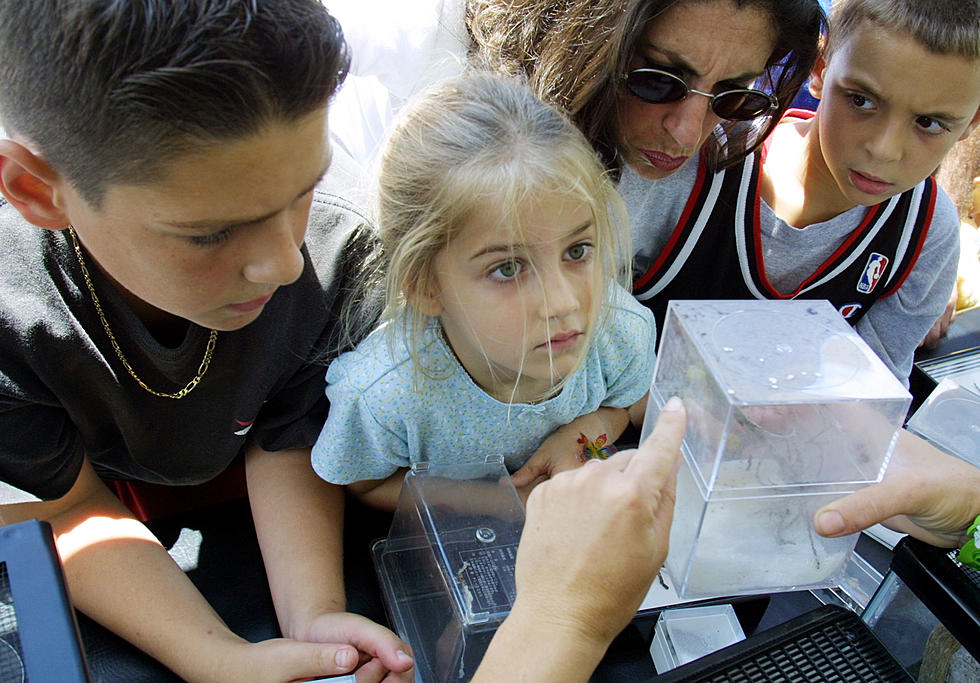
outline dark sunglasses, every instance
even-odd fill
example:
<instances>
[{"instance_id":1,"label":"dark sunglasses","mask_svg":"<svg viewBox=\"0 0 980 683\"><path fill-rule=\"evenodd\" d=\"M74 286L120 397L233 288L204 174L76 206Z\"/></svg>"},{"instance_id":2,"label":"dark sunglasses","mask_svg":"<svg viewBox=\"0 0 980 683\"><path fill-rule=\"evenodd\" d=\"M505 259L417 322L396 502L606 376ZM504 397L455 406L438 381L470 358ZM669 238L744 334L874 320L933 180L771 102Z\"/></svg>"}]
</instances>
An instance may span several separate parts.
<instances>
[{"instance_id":1,"label":"dark sunglasses","mask_svg":"<svg viewBox=\"0 0 980 683\"><path fill-rule=\"evenodd\" d=\"M777 109L778 103L775 97L762 91L748 88L728 90L717 94L707 93L692 89L679 77L669 72L653 68L641 68L628 72L624 77L627 90L633 95L647 103L656 104L676 102L682 100L692 93L708 97L712 111L721 118L732 120L748 120L756 118Z\"/></svg>"}]
</instances>

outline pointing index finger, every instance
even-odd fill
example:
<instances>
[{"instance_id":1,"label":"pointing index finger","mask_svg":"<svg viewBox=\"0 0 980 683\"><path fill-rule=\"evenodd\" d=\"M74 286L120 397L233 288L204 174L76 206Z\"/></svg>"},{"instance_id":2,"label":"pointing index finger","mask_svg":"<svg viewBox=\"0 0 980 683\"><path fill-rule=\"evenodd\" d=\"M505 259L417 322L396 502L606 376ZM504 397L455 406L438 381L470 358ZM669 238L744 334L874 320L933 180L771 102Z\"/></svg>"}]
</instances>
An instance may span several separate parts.
<instances>
[{"instance_id":1,"label":"pointing index finger","mask_svg":"<svg viewBox=\"0 0 980 683\"><path fill-rule=\"evenodd\" d=\"M665 481L674 474L686 425L686 415L682 400L675 396L670 398L662 409L652 432L633 455L624 470L637 477L643 477L659 482Z\"/></svg>"}]
</instances>

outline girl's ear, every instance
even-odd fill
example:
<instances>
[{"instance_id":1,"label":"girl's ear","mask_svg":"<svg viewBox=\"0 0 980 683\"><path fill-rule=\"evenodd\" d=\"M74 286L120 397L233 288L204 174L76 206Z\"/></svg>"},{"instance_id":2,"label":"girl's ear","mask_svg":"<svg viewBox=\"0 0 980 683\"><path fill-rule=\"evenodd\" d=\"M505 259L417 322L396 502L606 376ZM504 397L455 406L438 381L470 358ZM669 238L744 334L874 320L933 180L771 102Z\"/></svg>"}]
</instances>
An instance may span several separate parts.
<instances>
[{"instance_id":1,"label":"girl's ear","mask_svg":"<svg viewBox=\"0 0 980 683\"><path fill-rule=\"evenodd\" d=\"M47 162L23 145L12 140L0 140L0 191L7 199L30 223L46 229L64 229L71 221L59 206L58 191L64 180Z\"/></svg>"},{"instance_id":2,"label":"girl's ear","mask_svg":"<svg viewBox=\"0 0 980 683\"><path fill-rule=\"evenodd\" d=\"M822 93L824 85L824 75L827 65L825 55L822 53L815 62L809 78L808 89L811 95L818 100L822 98Z\"/></svg>"},{"instance_id":3,"label":"girl's ear","mask_svg":"<svg viewBox=\"0 0 980 683\"><path fill-rule=\"evenodd\" d=\"M407 302L414 308L426 316L437 317L443 312L444 308L441 302L441 298L436 288L433 286L420 287L416 284L405 284L403 288Z\"/></svg>"}]
</instances>

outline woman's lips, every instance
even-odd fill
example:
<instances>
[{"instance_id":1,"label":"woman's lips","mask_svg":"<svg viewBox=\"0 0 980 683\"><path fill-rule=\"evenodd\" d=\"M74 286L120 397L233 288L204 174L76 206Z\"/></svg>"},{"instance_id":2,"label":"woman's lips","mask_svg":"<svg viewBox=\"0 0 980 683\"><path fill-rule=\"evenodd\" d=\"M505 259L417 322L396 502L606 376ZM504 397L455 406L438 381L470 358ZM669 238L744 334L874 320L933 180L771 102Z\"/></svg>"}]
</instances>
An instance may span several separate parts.
<instances>
[{"instance_id":1,"label":"woman's lips","mask_svg":"<svg viewBox=\"0 0 980 683\"><path fill-rule=\"evenodd\" d=\"M673 157L662 152L646 150L641 150L642 154L652 166L662 171L674 171L684 164L688 160L688 156Z\"/></svg>"},{"instance_id":2,"label":"woman's lips","mask_svg":"<svg viewBox=\"0 0 980 683\"><path fill-rule=\"evenodd\" d=\"M247 302L236 304L229 304L230 309L239 313L248 313L260 308L266 304L272 298L272 294L267 295Z\"/></svg>"},{"instance_id":3,"label":"woman's lips","mask_svg":"<svg viewBox=\"0 0 980 683\"><path fill-rule=\"evenodd\" d=\"M890 192L893 184L876 177L851 170L849 172L849 179L853 186L861 192L870 195L880 195Z\"/></svg>"}]
</instances>

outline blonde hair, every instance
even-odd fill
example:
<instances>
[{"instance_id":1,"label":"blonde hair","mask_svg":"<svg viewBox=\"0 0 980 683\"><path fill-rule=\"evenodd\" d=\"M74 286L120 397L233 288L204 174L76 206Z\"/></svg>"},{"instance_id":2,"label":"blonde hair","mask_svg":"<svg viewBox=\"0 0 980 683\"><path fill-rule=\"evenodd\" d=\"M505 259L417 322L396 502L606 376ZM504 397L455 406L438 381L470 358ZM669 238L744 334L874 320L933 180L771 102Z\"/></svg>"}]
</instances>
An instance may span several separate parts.
<instances>
[{"instance_id":1,"label":"blonde hair","mask_svg":"<svg viewBox=\"0 0 980 683\"><path fill-rule=\"evenodd\" d=\"M880 28L909 36L929 51L938 54L952 54L968 59L980 59L980 0L835 0L831 8L829 23L828 52L832 52L857 27L866 22L870 22Z\"/></svg>"},{"instance_id":2,"label":"blonde hair","mask_svg":"<svg viewBox=\"0 0 980 683\"><path fill-rule=\"evenodd\" d=\"M420 367L418 349L429 318L410 302L413 296L432 290L435 283L433 260L461 229L471 214L490 205L500 210L503 222L515 226L515 241L520 238L520 210L543 192L554 191L581 200L590 207L595 227L594 264L596 309L607 297L612 280L628 285L631 248L624 205L593 149L579 131L557 109L538 100L523 80L489 72L471 71L439 83L421 94L404 109L380 160L377 219L383 249L387 257L386 304L383 316L393 337L404 334L417 370L430 370Z\"/></svg>"}]
</instances>

